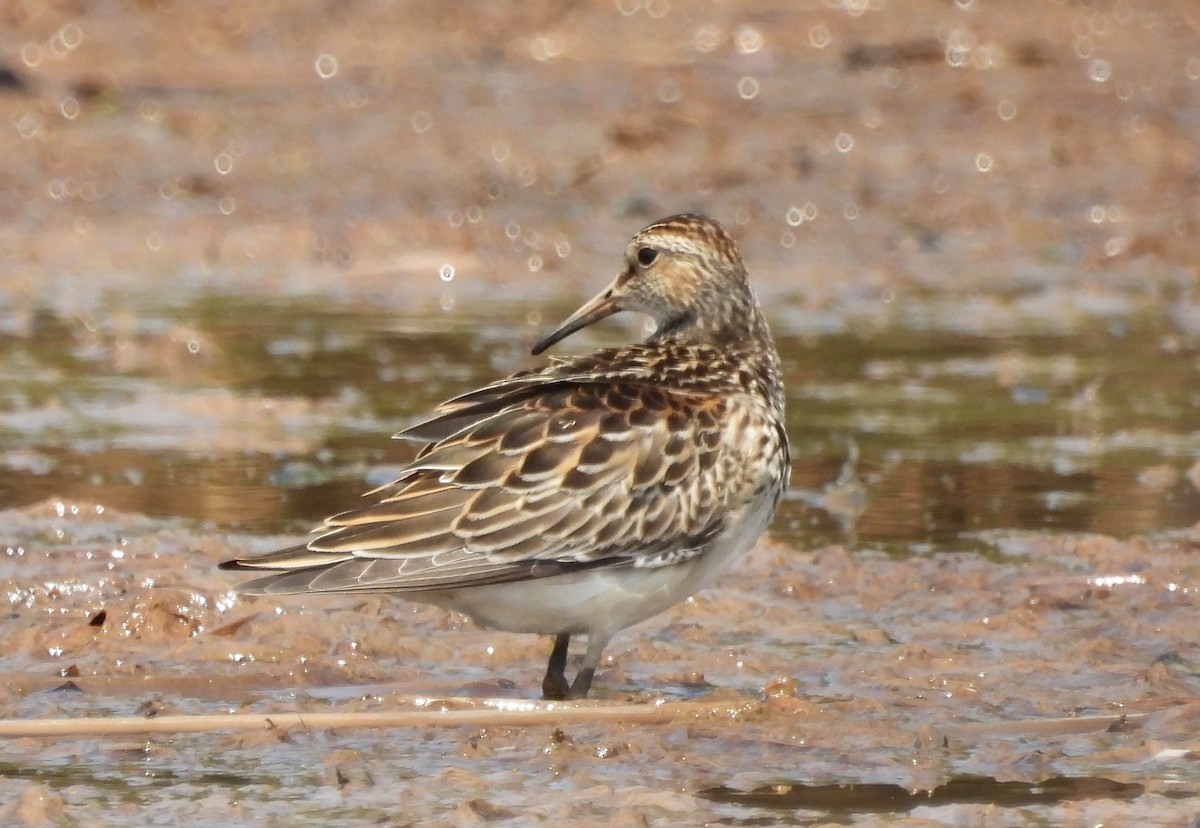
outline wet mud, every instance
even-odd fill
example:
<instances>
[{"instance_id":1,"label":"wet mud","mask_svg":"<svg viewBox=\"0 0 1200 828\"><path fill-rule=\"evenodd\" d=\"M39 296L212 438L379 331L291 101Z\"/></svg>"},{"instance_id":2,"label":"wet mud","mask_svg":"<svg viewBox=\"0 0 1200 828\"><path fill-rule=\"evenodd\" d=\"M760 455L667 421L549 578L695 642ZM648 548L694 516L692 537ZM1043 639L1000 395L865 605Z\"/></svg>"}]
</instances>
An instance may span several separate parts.
<instances>
[{"instance_id":1,"label":"wet mud","mask_svg":"<svg viewBox=\"0 0 1200 828\"><path fill-rule=\"evenodd\" d=\"M0 766L0 820L8 824L525 824L547 820L617 824L1183 824L1197 812L1200 648L1194 625L1200 570L1200 302L1195 247L1200 217L1200 18L1188 2L1068 4L1016 8L975 3L614 2L339 6L18 3L0 15L0 581L9 606L0 617L0 719L444 710L447 726L376 729L273 727L254 731L6 738ZM534 363L529 344L610 278L628 236L649 220L685 209L714 215L738 238L785 359L794 486L771 531L719 584L613 640L587 707L696 702L708 712L648 725L583 720L527 726L453 724L454 713L536 700L550 641L483 630L457 614L386 598L244 599L217 561L290 542L391 475L410 455L387 438L439 400ZM641 336L640 320L610 321L563 344L576 351Z\"/></svg>"}]
</instances>

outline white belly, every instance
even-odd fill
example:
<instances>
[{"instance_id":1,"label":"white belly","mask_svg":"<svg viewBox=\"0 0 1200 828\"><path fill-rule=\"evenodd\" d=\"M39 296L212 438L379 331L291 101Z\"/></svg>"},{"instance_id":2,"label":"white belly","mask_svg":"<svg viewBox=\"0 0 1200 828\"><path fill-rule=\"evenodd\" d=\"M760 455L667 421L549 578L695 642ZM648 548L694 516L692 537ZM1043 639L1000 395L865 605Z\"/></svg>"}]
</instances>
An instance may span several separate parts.
<instances>
[{"instance_id":1,"label":"white belly","mask_svg":"<svg viewBox=\"0 0 1200 828\"><path fill-rule=\"evenodd\" d=\"M654 568L599 567L574 573L503 584L407 594L405 598L465 613L483 626L511 632L545 634L583 634L608 636L653 616L709 585L736 557L754 544L773 516L774 498L766 497L746 508L724 533L712 541L702 555L682 563Z\"/></svg>"}]
</instances>

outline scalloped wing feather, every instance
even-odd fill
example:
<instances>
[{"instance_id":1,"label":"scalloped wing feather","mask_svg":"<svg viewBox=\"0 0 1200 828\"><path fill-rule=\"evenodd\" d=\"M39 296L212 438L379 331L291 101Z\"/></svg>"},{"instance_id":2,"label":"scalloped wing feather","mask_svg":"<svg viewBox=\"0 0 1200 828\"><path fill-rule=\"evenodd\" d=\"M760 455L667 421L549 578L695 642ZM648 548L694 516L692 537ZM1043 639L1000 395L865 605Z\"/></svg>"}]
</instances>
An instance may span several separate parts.
<instances>
[{"instance_id":1,"label":"scalloped wing feather","mask_svg":"<svg viewBox=\"0 0 1200 828\"><path fill-rule=\"evenodd\" d=\"M696 557L721 531L730 512L772 484L781 491L787 464L786 435L764 403L739 382L713 388L711 371L706 382L689 383L690 373L672 375L668 389L661 374L662 351L625 349L552 364L540 372L518 374L442 403L432 417L398 434L399 438L429 441L398 479L371 492L374 503L327 518L307 545L236 562L238 568L277 573L242 586L249 592L337 592L434 590L533 578L580 566L666 566ZM728 355L691 353L691 364ZM669 357L677 366L689 364L676 354ZM716 372L717 376L736 377L736 372ZM754 455L764 462L746 463Z\"/></svg>"}]
</instances>

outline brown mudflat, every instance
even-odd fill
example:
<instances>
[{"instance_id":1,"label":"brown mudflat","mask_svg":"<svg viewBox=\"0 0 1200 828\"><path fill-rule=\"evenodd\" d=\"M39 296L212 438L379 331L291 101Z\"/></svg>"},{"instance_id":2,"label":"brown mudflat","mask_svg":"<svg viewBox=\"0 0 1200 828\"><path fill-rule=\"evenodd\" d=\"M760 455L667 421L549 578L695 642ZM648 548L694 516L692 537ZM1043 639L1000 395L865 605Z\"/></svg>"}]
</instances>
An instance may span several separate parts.
<instances>
[{"instance_id":1,"label":"brown mudflat","mask_svg":"<svg viewBox=\"0 0 1200 828\"><path fill-rule=\"evenodd\" d=\"M703 701L716 715L623 724L564 715L560 722L345 730L284 726L258 731L7 740L0 768L0 817L20 825L148 819L167 823L600 820L647 823L825 820L1177 825L1195 813L1197 519L1200 321L1195 266L1200 70L1192 5L1070 4L1013 10L986 3L697 4L621 1L554 6L358 6L318 11L274 4L13 7L0 28L0 377L0 575L10 607L0 618L0 716L12 718L454 711L536 700L548 639L482 630L458 614L375 596L239 601L218 561L276 549L392 477L413 455L387 439L440 401L535 364L528 348L614 272L613 245L657 217L687 210L714 216L738 239L781 354L793 455L792 486L770 534L713 587L611 640L587 706ZM560 346L562 355L640 340L645 330L613 319Z\"/></svg>"}]
</instances>

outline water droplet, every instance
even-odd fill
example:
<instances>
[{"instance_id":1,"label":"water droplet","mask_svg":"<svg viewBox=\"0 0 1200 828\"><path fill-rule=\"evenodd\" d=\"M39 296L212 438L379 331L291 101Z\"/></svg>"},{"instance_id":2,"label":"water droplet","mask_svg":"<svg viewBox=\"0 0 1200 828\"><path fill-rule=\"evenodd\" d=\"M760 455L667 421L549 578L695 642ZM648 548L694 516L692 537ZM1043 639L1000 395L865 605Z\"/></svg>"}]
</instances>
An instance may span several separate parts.
<instances>
[{"instance_id":1,"label":"water droplet","mask_svg":"<svg viewBox=\"0 0 1200 828\"><path fill-rule=\"evenodd\" d=\"M460 210L455 209L450 211L448 218L449 226L456 228L461 227L464 221L464 216Z\"/></svg>"},{"instance_id":2,"label":"water droplet","mask_svg":"<svg viewBox=\"0 0 1200 828\"><path fill-rule=\"evenodd\" d=\"M981 172L989 172L993 169L994 163L990 155L983 153L978 153L975 159L976 168Z\"/></svg>"},{"instance_id":3,"label":"water droplet","mask_svg":"<svg viewBox=\"0 0 1200 828\"><path fill-rule=\"evenodd\" d=\"M506 223L504 232L507 238L514 241L520 234L520 224L514 220L510 220Z\"/></svg>"},{"instance_id":4,"label":"water droplet","mask_svg":"<svg viewBox=\"0 0 1200 828\"><path fill-rule=\"evenodd\" d=\"M69 51L73 50L82 44L84 35L80 26L74 23L68 23L59 30L55 37L62 46Z\"/></svg>"},{"instance_id":5,"label":"water droplet","mask_svg":"<svg viewBox=\"0 0 1200 828\"><path fill-rule=\"evenodd\" d=\"M1122 123L1122 132L1126 135L1136 135L1145 131L1146 127L1146 122L1139 114L1132 114Z\"/></svg>"},{"instance_id":6,"label":"water droplet","mask_svg":"<svg viewBox=\"0 0 1200 828\"><path fill-rule=\"evenodd\" d=\"M433 117L429 112L422 110L417 110L411 117L410 121L412 129L419 134L427 132L433 125Z\"/></svg>"},{"instance_id":7,"label":"water droplet","mask_svg":"<svg viewBox=\"0 0 1200 828\"><path fill-rule=\"evenodd\" d=\"M843 212L844 217L848 220L854 220L858 218L860 214L859 206L854 202L850 202L845 205Z\"/></svg>"},{"instance_id":8,"label":"water droplet","mask_svg":"<svg viewBox=\"0 0 1200 828\"><path fill-rule=\"evenodd\" d=\"M571 244L566 238L558 240L555 244L555 253L561 258L565 258L569 256L571 252Z\"/></svg>"},{"instance_id":9,"label":"water droplet","mask_svg":"<svg viewBox=\"0 0 1200 828\"><path fill-rule=\"evenodd\" d=\"M1184 67L1185 75L1191 80L1195 81L1200 80L1200 58L1193 57L1187 60Z\"/></svg>"},{"instance_id":10,"label":"water droplet","mask_svg":"<svg viewBox=\"0 0 1200 828\"><path fill-rule=\"evenodd\" d=\"M27 43L22 46L20 54L22 62L29 68L35 68L41 65L45 56L44 51L40 45L35 43Z\"/></svg>"},{"instance_id":11,"label":"water droplet","mask_svg":"<svg viewBox=\"0 0 1200 828\"><path fill-rule=\"evenodd\" d=\"M795 241L795 234L789 229L785 229L781 232L780 241L781 246L788 248L794 247Z\"/></svg>"},{"instance_id":12,"label":"water droplet","mask_svg":"<svg viewBox=\"0 0 1200 828\"><path fill-rule=\"evenodd\" d=\"M946 36L945 52L944 56L947 64L955 68L965 67L969 63L972 51L978 42L974 33L968 29L959 27L950 29Z\"/></svg>"},{"instance_id":13,"label":"water droplet","mask_svg":"<svg viewBox=\"0 0 1200 828\"><path fill-rule=\"evenodd\" d=\"M669 0L646 0L645 7L648 16L655 19L660 19L666 16L670 10Z\"/></svg>"},{"instance_id":14,"label":"water droplet","mask_svg":"<svg viewBox=\"0 0 1200 828\"><path fill-rule=\"evenodd\" d=\"M527 263L528 267L531 272L538 272L542 269L544 262L541 255L535 253L529 257Z\"/></svg>"},{"instance_id":15,"label":"water droplet","mask_svg":"<svg viewBox=\"0 0 1200 828\"><path fill-rule=\"evenodd\" d=\"M697 29L693 35L693 45L696 50L702 53L709 53L715 50L719 45L722 37L719 29L715 25L709 24Z\"/></svg>"},{"instance_id":16,"label":"water droplet","mask_svg":"<svg viewBox=\"0 0 1200 828\"><path fill-rule=\"evenodd\" d=\"M71 96L67 96L60 102L59 109L64 118L68 120L74 120L80 113L80 105L78 100Z\"/></svg>"},{"instance_id":17,"label":"water droplet","mask_svg":"<svg viewBox=\"0 0 1200 828\"><path fill-rule=\"evenodd\" d=\"M1094 51L1094 44L1092 40L1085 36L1078 36L1075 42L1075 54L1082 59L1087 59L1091 57Z\"/></svg>"},{"instance_id":18,"label":"water droplet","mask_svg":"<svg viewBox=\"0 0 1200 828\"><path fill-rule=\"evenodd\" d=\"M989 43L980 45L971 52L971 62L974 67L980 69L988 69L992 68L1000 63L1002 59L1001 53L998 47L994 44Z\"/></svg>"},{"instance_id":19,"label":"water droplet","mask_svg":"<svg viewBox=\"0 0 1200 828\"><path fill-rule=\"evenodd\" d=\"M1011 121L1017 115L1017 106L1011 101L1004 99L999 102L997 106L997 113L1001 120L1006 121Z\"/></svg>"},{"instance_id":20,"label":"water droplet","mask_svg":"<svg viewBox=\"0 0 1200 828\"><path fill-rule=\"evenodd\" d=\"M139 106L139 113L140 117L149 122L160 122L163 116L163 107L160 102L153 100L145 100Z\"/></svg>"},{"instance_id":21,"label":"water droplet","mask_svg":"<svg viewBox=\"0 0 1200 828\"><path fill-rule=\"evenodd\" d=\"M227 152L220 152L214 158L213 164L219 175L227 175L233 170L233 156Z\"/></svg>"},{"instance_id":22,"label":"water droplet","mask_svg":"<svg viewBox=\"0 0 1200 828\"><path fill-rule=\"evenodd\" d=\"M747 55L756 53L762 49L764 41L761 32L757 29L748 25L743 25L738 27L735 33L734 38L735 47L739 54Z\"/></svg>"},{"instance_id":23,"label":"water droplet","mask_svg":"<svg viewBox=\"0 0 1200 828\"><path fill-rule=\"evenodd\" d=\"M839 153L849 153L853 148L855 143L853 136L845 132L840 132L835 140L835 147Z\"/></svg>"},{"instance_id":24,"label":"water droplet","mask_svg":"<svg viewBox=\"0 0 1200 828\"><path fill-rule=\"evenodd\" d=\"M455 273L455 269L453 265L449 263L443 263L439 270L439 278L444 282L450 282L454 279Z\"/></svg>"},{"instance_id":25,"label":"water droplet","mask_svg":"<svg viewBox=\"0 0 1200 828\"><path fill-rule=\"evenodd\" d=\"M201 349L201 344L198 340L192 339L187 342L187 348L188 352L194 355L199 353Z\"/></svg>"},{"instance_id":26,"label":"water droplet","mask_svg":"<svg viewBox=\"0 0 1200 828\"><path fill-rule=\"evenodd\" d=\"M1099 83L1107 82L1111 77L1111 66L1107 61L1100 59L1093 59L1089 65L1089 76L1092 81Z\"/></svg>"},{"instance_id":27,"label":"water droplet","mask_svg":"<svg viewBox=\"0 0 1200 828\"><path fill-rule=\"evenodd\" d=\"M753 76L746 76L741 78L738 84L738 93L741 98L745 100L753 100L759 93L759 83Z\"/></svg>"},{"instance_id":28,"label":"water droplet","mask_svg":"<svg viewBox=\"0 0 1200 828\"><path fill-rule=\"evenodd\" d=\"M528 188L537 182L537 173L536 166L532 163L527 163L522 165L517 169L515 177L517 184L523 188Z\"/></svg>"},{"instance_id":29,"label":"water droplet","mask_svg":"<svg viewBox=\"0 0 1200 828\"><path fill-rule=\"evenodd\" d=\"M631 16L639 11L641 7L640 0L615 0L616 7L619 13L624 16Z\"/></svg>"},{"instance_id":30,"label":"water droplet","mask_svg":"<svg viewBox=\"0 0 1200 828\"><path fill-rule=\"evenodd\" d=\"M810 222L815 220L818 216L819 212L817 206L812 201L804 203L803 212L804 220Z\"/></svg>"},{"instance_id":31,"label":"water droplet","mask_svg":"<svg viewBox=\"0 0 1200 828\"><path fill-rule=\"evenodd\" d=\"M321 53L316 59L314 65L318 76L323 79L329 79L335 76L339 70L339 65L338 61L333 55L326 53Z\"/></svg>"},{"instance_id":32,"label":"water droplet","mask_svg":"<svg viewBox=\"0 0 1200 828\"><path fill-rule=\"evenodd\" d=\"M789 225L793 227L798 226L803 222L804 218L802 210L799 207L793 206L788 209L785 219Z\"/></svg>"},{"instance_id":33,"label":"water droplet","mask_svg":"<svg viewBox=\"0 0 1200 828\"><path fill-rule=\"evenodd\" d=\"M536 62L547 62L561 55L563 48L562 42L556 35L548 34L534 37L530 44L531 55Z\"/></svg>"},{"instance_id":34,"label":"water droplet","mask_svg":"<svg viewBox=\"0 0 1200 828\"><path fill-rule=\"evenodd\" d=\"M67 186L63 180L55 178L50 180L47 185L48 192L51 198L55 200L62 200L68 196Z\"/></svg>"},{"instance_id":35,"label":"water droplet","mask_svg":"<svg viewBox=\"0 0 1200 828\"><path fill-rule=\"evenodd\" d=\"M491 153L493 158L497 163L501 163L507 159L509 155L509 147L504 141L494 141L491 147Z\"/></svg>"},{"instance_id":36,"label":"water droplet","mask_svg":"<svg viewBox=\"0 0 1200 828\"><path fill-rule=\"evenodd\" d=\"M232 197L226 196L219 199L218 204L218 209L221 214L227 216L231 215L235 211L236 205L235 201Z\"/></svg>"},{"instance_id":37,"label":"water droplet","mask_svg":"<svg viewBox=\"0 0 1200 828\"><path fill-rule=\"evenodd\" d=\"M892 302L894 299L894 293L890 288L886 288L881 291L880 297L883 303L887 304Z\"/></svg>"},{"instance_id":38,"label":"water droplet","mask_svg":"<svg viewBox=\"0 0 1200 828\"><path fill-rule=\"evenodd\" d=\"M151 233L145 240L146 247L152 252L156 252L160 250L162 246L162 241L161 236L157 233Z\"/></svg>"},{"instance_id":39,"label":"water droplet","mask_svg":"<svg viewBox=\"0 0 1200 828\"><path fill-rule=\"evenodd\" d=\"M682 89L678 83L672 79L665 79L658 86L657 94L660 101L667 104L673 104L679 102L682 97Z\"/></svg>"},{"instance_id":40,"label":"water droplet","mask_svg":"<svg viewBox=\"0 0 1200 828\"><path fill-rule=\"evenodd\" d=\"M823 49L830 45L832 39L831 34L827 26L823 24L817 24L811 28L808 35L808 39L811 46L818 49Z\"/></svg>"},{"instance_id":41,"label":"water droplet","mask_svg":"<svg viewBox=\"0 0 1200 828\"><path fill-rule=\"evenodd\" d=\"M76 24L70 23L63 27L51 37L47 43L47 50L51 58L55 60L63 60L76 48L82 43L83 37L82 29Z\"/></svg>"},{"instance_id":42,"label":"water droplet","mask_svg":"<svg viewBox=\"0 0 1200 828\"><path fill-rule=\"evenodd\" d=\"M483 211L481 207L477 205L472 205L466 210L466 215L468 222L475 224L479 223L483 216Z\"/></svg>"},{"instance_id":43,"label":"water droplet","mask_svg":"<svg viewBox=\"0 0 1200 828\"><path fill-rule=\"evenodd\" d=\"M38 136L42 133L44 121L39 114L32 112L26 112L19 118L15 124L19 134L24 139L29 140Z\"/></svg>"},{"instance_id":44,"label":"water droplet","mask_svg":"<svg viewBox=\"0 0 1200 828\"><path fill-rule=\"evenodd\" d=\"M1087 16L1086 21L1088 29L1092 34L1103 36L1107 35L1110 30L1110 19L1108 15L1100 13L1092 13Z\"/></svg>"}]
</instances>

